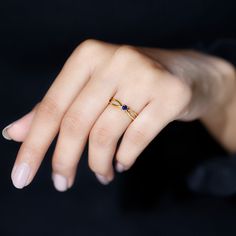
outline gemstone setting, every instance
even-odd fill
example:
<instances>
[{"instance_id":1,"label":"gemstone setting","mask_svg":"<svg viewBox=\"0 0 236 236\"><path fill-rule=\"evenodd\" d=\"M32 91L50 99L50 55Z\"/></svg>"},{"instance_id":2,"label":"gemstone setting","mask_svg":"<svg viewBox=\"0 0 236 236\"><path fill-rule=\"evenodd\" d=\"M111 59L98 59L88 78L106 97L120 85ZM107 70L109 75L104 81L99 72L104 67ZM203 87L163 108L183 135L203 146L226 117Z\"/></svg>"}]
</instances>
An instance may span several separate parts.
<instances>
[{"instance_id":1,"label":"gemstone setting","mask_svg":"<svg viewBox=\"0 0 236 236\"><path fill-rule=\"evenodd\" d=\"M122 107L122 110L128 110L128 106L126 105L122 105L121 109Z\"/></svg>"}]
</instances>

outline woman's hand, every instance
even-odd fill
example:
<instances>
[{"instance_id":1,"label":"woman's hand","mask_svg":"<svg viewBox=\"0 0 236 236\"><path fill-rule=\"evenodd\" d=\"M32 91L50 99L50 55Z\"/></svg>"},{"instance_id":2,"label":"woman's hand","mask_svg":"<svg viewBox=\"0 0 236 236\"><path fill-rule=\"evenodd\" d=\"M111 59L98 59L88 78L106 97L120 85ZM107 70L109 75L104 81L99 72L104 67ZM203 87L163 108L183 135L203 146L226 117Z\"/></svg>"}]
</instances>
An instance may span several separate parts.
<instances>
[{"instance_id":1,"label":"woman's hand","mask_svg":"<svg viewBox=\"0 0 236 236\"><path fill-rule=\"evenodd\" d=\"M116 162L116 170L121 172L130 168L140 154L167 124L174 120L190 120L199 118L208 112L211 105L224 103L229 100L234 81L229 79L223 89L227 96L214 98L218 88L218 84L222 85L222 81L217 77L214 82L213 76L209 79L205 74L204 80L199 78L204 76L202 70L199 76L199 68L194 66L186 57L193 57L197 61L199 54L192 52L176 51L172 52L166 50L110 44L94 40L87 40L78 46L67 61L52 85L40 103L28 114L5 129L3 133L5 137L17 141L23 141L17 156L12 173L12 180L15 187L22 188L28 185L34 177L53 139L59 134L52 161L54 187L60 191L64 191L72 186L75 176L78 163L87 141L89 141L89 167L94 172L101 183L108 184L114 177L113 164L113 157ZM113 96L138 114L134 121L129 117L126 111L108 104ZM224 68L230 65L213 58L203 55L200 61L205 57L209 63L209 68L215 67L214 61ZM118 140L123 137L118 148ZM177 60L178 56L184 60ZM184 70L190 73L184 74ZM203 68L207 68L206 63ZM191 75L191 65L193 70ZM210 85L214 85L211 89Z\"/></svg>"}]
</instances>

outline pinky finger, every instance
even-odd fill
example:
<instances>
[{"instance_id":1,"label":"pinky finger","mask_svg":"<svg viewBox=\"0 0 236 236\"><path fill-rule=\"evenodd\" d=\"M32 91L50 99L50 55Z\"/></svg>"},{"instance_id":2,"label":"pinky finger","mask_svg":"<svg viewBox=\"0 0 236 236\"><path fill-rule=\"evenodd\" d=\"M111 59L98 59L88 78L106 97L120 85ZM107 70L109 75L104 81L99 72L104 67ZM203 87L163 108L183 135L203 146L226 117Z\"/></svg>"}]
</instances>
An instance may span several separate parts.
<instances>
[{"instance_id":1,"label":"pinky finger","mask_svg":"<svg viewBox=\"0 0 236 236\"><path fill-rule=\"evenodd\" d=\"M148 104L137 117L130 125L124 134L121 142L116 154L116 171L121 172L127 170L132 166L138 157L142 152L166 125L170 122L169 118L159 111L157 111L156 105L154 102Z\"/></svg>"}]
</instances>

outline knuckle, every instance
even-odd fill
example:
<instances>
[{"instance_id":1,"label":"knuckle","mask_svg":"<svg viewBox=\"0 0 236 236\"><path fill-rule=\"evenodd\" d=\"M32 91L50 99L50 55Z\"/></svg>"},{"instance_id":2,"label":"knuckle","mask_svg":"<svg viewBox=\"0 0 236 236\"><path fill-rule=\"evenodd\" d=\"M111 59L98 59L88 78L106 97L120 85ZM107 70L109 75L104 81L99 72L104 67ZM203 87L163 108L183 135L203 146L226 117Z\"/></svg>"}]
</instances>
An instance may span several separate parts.
<instances>
[{"instance_id":1,"label":"knuckle","mask_svg":"<svg viewBox=\"0 0 236 236\"><path fill-rule=\"evenodd\" d=\"M164 117L170 122L174 120L180 116L185 112L189 105L192 99L192 90L191 90L189 85L180 78L176 76L168 75L165 77L164 84L165 88L164 89L166 94L165 105L166 103L165 109Z\"/></svg>"},{"instance_id":2,"label":"knuckle","mask_svg":"<svg viewBox=\"0 0 236 236\"><path fill-rule=\"evenodd\" d=\"M174 100L176 101L177 99L179 100L180 98L183 103L190 101L192 94L192 92L189 86L183 81L179 78L174 77L172 80L171 89L172 87L171 91L173 99Z\"/></svg>"},{"instance_id":3,"label":"knuckle","mask_svg":"<svg viewBox=\"0 0 236 236\"><path fill-rule=\"evenodd\" d=\"M95 39L88 39L84 40L81 44L80 43L81 47L90 47L96 45L100 43L100 41Z\"/></svg>"},{"instance_id":4,"label":"knuckle","mask_svg":"<svg viewBox=\"0 0 236 236\"><path fill-rule=\"evenodd\" d=\"M127 170L131 168L131 167L134 163L136 159L134 160L130 158L126 158L118 156L117 155L116 159L119 163L120 164L122 165L122 171L125 170Z\"/></svg>"},{"instance_id":5,"label":"knuckle","mask_svg":"<svg viewBox=\"0 0 236 236\"><path fill-rule=\"evenodd\" d=\"M90 141L92 144L93 145L105 147L110 145L111 144L113 140L112 139L110 130L108 128L104 127L100 126L102 127L96 127L93 129L92 130L90 134Z\"/></svg>"},{"instance_id":6,"label":"knuckle","mask_svg":"<svg viewBox=\"0 0 236 236\"><path fill-rule=\"evenodd\" d=\"M138 57L139 55L139 53L135 47L130 45L120 45L122 46L118 47L114 53L113 58L120 61L126 61L133 60L133 59Z\"/></svg>"},{"instance_id":7,"label":"knuckle","mask_svg":"<svg viewBox=\"0 0 236 236\"><path fill-rule=\"evenodd\" d=\"M30 163L31 162L35 162L36 159L37 161L37 158L41 158L42 154L40 147L36 147L35 145L29 144L23 144L20 151L21 151L21 154L23 154L23 157L25 161L26 162ZM33 157L35 158L32 158Z\"/></svg>"},{"instance_id":8,"label":"knuckle","mask_svg":"<svg viewBox=\"0 0 236 236\"><path fill-rule=\"evenodd\" d=\"M137 48L135 46L127 45L123 45L119 47L118 47L115 51L112 58L112 66L113 64L114 68L121 67L121 68L130 70L131 68L135 70L135 71L139 71L139 73L145 73L145 71L150 71L150 69L154 68L152 60L151 60L146 56Z\"/></svg>"},{"instance_id":9,"label":"knuckle","mask_svg":"<svg viewBox=\"0 0 236 236\"><path fill-rule=\"evenodd\" d=\"M98 40L92 39L87 39L78 45L76 49L74 50L72 54L71 59L72 64L75 64L75 66L81 65L89 67L92 73L94 66L98 65L102 60L104 54L106 54L106 47L107 43Z\"/></svg>"},{"instance_id":10,"label":"knuckle","mask_svg":"<svg viewBox=\"0 0 236 236\"><path fill-rule=\"evenodd\" d=\"M127 170L133 165L137 158L137 156L133 156L132 154L128 153L127 152L127 151L123 149L122 151L118 150L118 152L116 154L116 159L118 163L122 165L122 169L125 170Z\"/></svg>"},{"instance_id":11,"label":"knuckle","mask_svg":"<svg viewBox=\"0 0 236 236\"><path fill-rule=\"evenodd\" d=\"M67 161L63 159L61 159L55 158L54 160L53 158L52 164L53 170L58 172L65 173L70 172L75 169L75 164L71 162Z\"/></svg>"},{"instance_id":12,"label":"knuckle","mask_svg":"<svg viewBox=\"0 0 236 236\"><path fill-rule=\"evenodd\" d=\"M100 170L100 167L99 169L96 163L93 159L90 158L88 161L88 165L91 170L96 173L103 174L104 174L104 172Z\"/></svg>"},{"instance_id":13,"label":"knuckle","mask_svg":"<svg viewBox=\"0 0 236 236\"><path fill-rule=\"evenodd\" d=\"M43 99L43 100L37 107L37 111L38 113L43 115L51 118L59 118L59 117L61 114L61 110L59 105L57 101L56 103L56 100L48 96Z\"/></svg>"},{"instance_id":14,"label":"knuckle","mask_svg":"<svg viewBox=\"0 0 236 236\"><path fill-rule=\"evenodd\" d=\"M88 165L91 170L96 173L101 175L106 176L109 171L108 167L105 165L103 165L99 164L99 163L96 158L89 158L88 161Z\"/></svg>"},{"instance_id":15,"label":"knuckle","mask_svg":"<svg viewBox=\"0 0 236 236\"><path fill-rule=\"evenodd\" d=\"M84 132L86 125L87 122L85 121L87 120L84 114L80 113L80 114L75 113L77 112L68 112L64 117L62 120L61 125L61 129L63 132L67 132L73 135L73 134L84 133Z\"/></svg>"},{"instance_id":16,"label":"knuckle","mask_svg":"<svg viewBox=\"0 0 236 236\"><path fill-rule=\"evenodd\" d=\"M147 135L143 130L139 129L131 129L133 130L129 132L131 133L129 133L127 138L129 143L131 143L135 145L142 145L146 143L147 141Z\"/></svg>"},{"instance_id":17,"label":"knuckle","mask_svg":"<svg viewBox=\"0 0 236 236\"><path fill-rule=\"evenodd\" d=\"M98 40L92 39L88 39L79 44L79 46L75 49L75 53L78 55L84 54L85 55L91 52L95 52L93 51L98 48L99 46L100 48L101 42Z\"/></svg>"}]
</instances>

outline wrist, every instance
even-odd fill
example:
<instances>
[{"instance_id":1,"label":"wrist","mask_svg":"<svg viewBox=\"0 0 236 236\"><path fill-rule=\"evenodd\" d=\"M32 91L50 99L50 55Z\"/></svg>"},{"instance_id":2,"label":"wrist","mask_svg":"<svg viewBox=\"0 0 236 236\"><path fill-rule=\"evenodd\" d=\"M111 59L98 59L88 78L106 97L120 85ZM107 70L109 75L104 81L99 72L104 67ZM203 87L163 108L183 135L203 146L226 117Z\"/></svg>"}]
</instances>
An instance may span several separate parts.
<instances>
[{"instance_id":1,"label":"wrist","mask_svg":"<svg viewBox=\"0 0 236 236\"><path fill-rule=\"evenodd\" d=\"M234 104L234 101L236 97L236 78L235 69L233 65L225 60L222 59L217 57L211 57L212 61L212 69L211 69L209 74L208 75L209 85L212 86L211 96L209 96L208 107L208 108L199 118L203 120L209 119L213 119L211 117L215 116L219 116L224 113L225 110L232 105L232 101Z\"/></svg>"},{"instance_id":2,"label":"wrist","mask_svg":"<svg viewBox=\"0 0 236 236\"><path fill-rule=\"evenodd\" d=\"M199 119L208 130L223 147L230 152L236 153L236 127L235 123L236 117L236 75L234 66L228 62L220 58L189 50L172 50L152 49L148 48L146 53L161 64L171 73L179 79L183 80L190 88L192 92L191 100L184 115L179 120L185 120Z\"/></svg>"},{"instance_id":3,"label":"wrist","mask_svg":"<svg viewBox=\"0 0 236 236\"><path fill-rule=\"evenodd\" d=\"M192 50L170 50L150 48L144 48L144 51L150 56L161 64L171 73L188 85L192 92L192 97L186 112L182 120L191 120L201 118L207 119L207 117L220 112L228 105L233 98L236 91L235 80L235 69L230 63L220 58L202 53Z\"/></svg>"}]
</instances>

